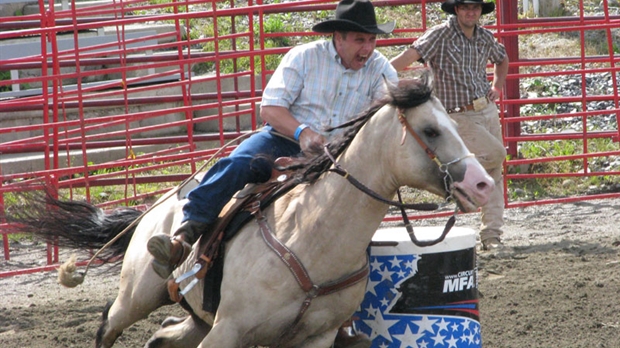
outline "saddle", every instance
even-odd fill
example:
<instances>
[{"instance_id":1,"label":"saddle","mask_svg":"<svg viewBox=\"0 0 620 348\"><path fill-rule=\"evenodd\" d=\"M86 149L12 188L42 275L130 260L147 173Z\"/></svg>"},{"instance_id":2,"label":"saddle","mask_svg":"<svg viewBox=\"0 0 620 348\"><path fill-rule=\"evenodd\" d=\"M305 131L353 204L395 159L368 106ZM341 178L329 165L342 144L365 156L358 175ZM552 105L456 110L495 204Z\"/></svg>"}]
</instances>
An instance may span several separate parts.
<instances>
[{"instance_id":1,"label":"saddle","mask_svg":"<svg viewBox=\"0 0 620 348\"><path fill-rule=\"evenodd\" d=\"M305 293L306 298L302 301L297 315L283 335L278 339L285 342L288 336L293 336L299 329L299 325L305 313L315 298L340 291L367 279L370 271L368 256L364 265L360 269L341 276L336 279L317 284L310 277L305 267L293 252L272 233L262 209L268 206L279 197L300 183L299 178L290 176L292 171L283 172L276 169L272 173L271 179L263 184L245 188L236 195L222 211L212 234L204 242L202 236L199 242L199 256L192 270L168 282L168 289L170 297L173 301L180 302L184 296L200 279L204 279L203 304L203 309L214 314L219 306L221 284L223 277L223 269L222 242L229 239L246 223L254 217L260 227L261 236L269 248L275 252L293 275L299 286ZM276 168L293 168L296 160L289 158L276 160ZM183 290L179 292L179 284L192 276L196 276ZM188 305L185 301L181 305Z\"/></svg>"},{"instance_id":2,"label":"saddle","mask_svg":"<svg viewBox=\"0 0 620 348\"><path fill-rule=\"evenodd\" d=\"M256 184L249 184L243 189L235 194L222 210L219 215L212 232L201 236L198 242L196 263L190 271L174 279L168 280L168 291L171 299L176 302L180 302L185 294L202 278L205 282L203 300L203 310L214 312L219 304L220 294L220 287L223 274L223 257L222 252L225 242L231 240L241 228L253 218L256 212L269 206L279 197L299 184L299 180L290 178L294 170L280 170L276 168L287 168L298 161L294 158L286 157L277 159L270 179L266 183ZM179 289L180 282L192 276L196 278L181 291Z\"/></svg>"}]
</instances>

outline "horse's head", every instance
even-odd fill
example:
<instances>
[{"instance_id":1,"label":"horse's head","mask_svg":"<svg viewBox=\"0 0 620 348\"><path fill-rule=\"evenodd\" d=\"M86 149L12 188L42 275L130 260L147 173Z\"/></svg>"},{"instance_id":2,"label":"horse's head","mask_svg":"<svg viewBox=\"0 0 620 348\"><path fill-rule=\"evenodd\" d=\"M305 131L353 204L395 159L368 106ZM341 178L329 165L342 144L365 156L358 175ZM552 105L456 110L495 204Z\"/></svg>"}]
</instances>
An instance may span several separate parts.
<instances>
[{"instance_id":1,"label":"horse's head","mask_svg":"<svg viewBox=\"0 0 620 348\"><path fill-rule=\"evenodd\" d=\"M334 163L332 159L339 156L348 169L357 176L364 176L365 183L375 191L384 194L393 194L397 187L406 186L426 190L444 197L452 197L464 212L472 211L485 204L494 187L494 183L480 164L469 151L459 135L455 124L439 101L432 94L430 73L426 72L418 79L401 81L398 86L388 86L389 95L385 99L377 101L368 109L350 121L337 127L345 130L342 135L328 144L326 153L300 161L300 181L314 181Z\"/></svg>"},{"instance_id":2,"label":"horse's head","mask_svg":"<svg viewBox=\"0 0 620 348\"><path fill-rule=\"evenodd\" d=\"M463 211L472 211L485 204L494 187L494 183L481 165L469 151L457 131L457 127L437 98L432 96L431 80L427 72L419 79L401 81L398 86L389 87L391 101L382 110L390 114L391 119L398 117L402 130L399 134L392 135L399 144L395 147L394 160L398 162L395 166L396 181L400 184L424 189L445 197L452 197Z\"/></svg>"}]
</instances>

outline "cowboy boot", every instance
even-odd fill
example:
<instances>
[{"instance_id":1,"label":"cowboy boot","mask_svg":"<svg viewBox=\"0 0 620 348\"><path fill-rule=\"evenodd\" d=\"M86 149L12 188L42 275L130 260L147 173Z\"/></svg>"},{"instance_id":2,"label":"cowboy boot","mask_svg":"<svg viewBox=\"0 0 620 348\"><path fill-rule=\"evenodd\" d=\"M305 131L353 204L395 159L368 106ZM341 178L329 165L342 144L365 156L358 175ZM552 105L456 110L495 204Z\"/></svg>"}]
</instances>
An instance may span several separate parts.
<instances>
[{"instance_id":1,"label":"cowboy boot","mask_svg":"<svg viewBox=\"0 0 620 348\"><path fill-rule=\"evenodd\" d=\"M338 330L333 346L333 348L367 348L371 347L372 342L369 337L368 337L362 333L356 333L354 327L353 329L352 320L349 320L344 323L341 326Z\"/></svg>"},{"instance_id":2,"label":"cowboy boot","mask_svg":"<svg viewBox=\"0 0 620 348\"><path fill-rule=\"evenodd\" d=\"M201 235L211 230L213 224L188 220L179 227L172 237L162 234L151 237L147 243L147 248L149 252L154 258L151 265L156 274L165 279L169 277L173 270L186 260L192 250L192 246Z\"/></svg>"}]
</instances>

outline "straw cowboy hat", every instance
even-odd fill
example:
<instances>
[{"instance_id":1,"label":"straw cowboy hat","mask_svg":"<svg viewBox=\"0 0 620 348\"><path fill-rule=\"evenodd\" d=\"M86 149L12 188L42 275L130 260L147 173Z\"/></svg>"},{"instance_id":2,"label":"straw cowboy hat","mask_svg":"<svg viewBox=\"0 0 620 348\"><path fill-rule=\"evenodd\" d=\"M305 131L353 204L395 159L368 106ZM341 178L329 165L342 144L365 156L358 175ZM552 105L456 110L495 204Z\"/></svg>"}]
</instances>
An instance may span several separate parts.
<instances>
[{"instance_id":1,"label":"straw cowboy hat","mask_svg":"<svg viewBox=\"0 0 620 348\"><path fill-rule=\"evenodd\" d=\"M448 0L441 4L441 9L445 12L451 14L456 15L455 6L461 4L482 4L482 15L490 13L495 10L495 2L483 2L483 0Z\"/></svg>"},{"instance_id":2,"label":"straw cowboy hat","mask_svg":"<svg viewBox=\"0 0 620 348\"><path fill-rule=\"evenodd\" d=\"M366 0L343 0L338 3L336 10L335 19L327 20L315 25L311 30L321 33L332 33L336 31L350 31L377 34L390 34L394 29L395 25L394 21L382 24L377 24L374 7L370 1Z\"/></svg>"}]
</instances>

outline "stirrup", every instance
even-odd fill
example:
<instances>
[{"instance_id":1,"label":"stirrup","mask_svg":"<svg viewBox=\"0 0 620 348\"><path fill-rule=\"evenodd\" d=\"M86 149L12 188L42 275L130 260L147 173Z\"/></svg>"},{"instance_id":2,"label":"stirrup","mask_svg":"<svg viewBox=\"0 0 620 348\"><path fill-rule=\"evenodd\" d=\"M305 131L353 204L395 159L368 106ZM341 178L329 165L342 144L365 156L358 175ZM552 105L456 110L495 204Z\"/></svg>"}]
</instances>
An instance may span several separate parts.
<instances>
[{"instance_id":1,"label":"stirrup","mask_svg":"<svg viewBox=\"0 0 620 348\"><path fill-rule=\"evenodd\" d=\"M175 302L180 302L183 298L200 280L199 278L195 277L184 289L180 290L180 283L185 280L191 277L196 275L202 268L204 264L196 263L192 268L192 269L176 278L177 279L169 279L167 286L169 294L171 300Z\"/></svg>"}]
</instances>

